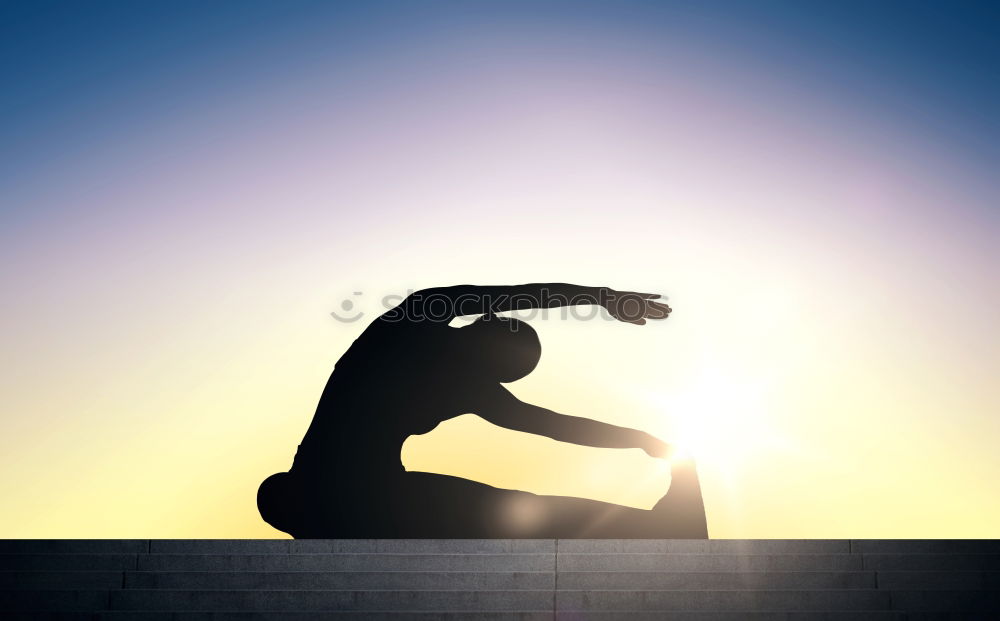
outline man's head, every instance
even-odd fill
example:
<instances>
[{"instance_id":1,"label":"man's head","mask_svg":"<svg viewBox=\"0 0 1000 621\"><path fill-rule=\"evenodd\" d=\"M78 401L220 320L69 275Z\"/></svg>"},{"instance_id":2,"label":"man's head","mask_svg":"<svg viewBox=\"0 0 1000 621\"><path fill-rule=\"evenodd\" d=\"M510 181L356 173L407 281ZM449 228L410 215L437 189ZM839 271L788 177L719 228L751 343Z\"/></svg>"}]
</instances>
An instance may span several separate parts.
<instances>
[{"instance_id":1,"label":"man's head","mask_svg":"<svg viewBox=\"0 0 1000 621\"><path fill-rule=\"evenodd\" d=\"M462 340L471 347L472 363L478 371L492 380L504 383L515 381L529 374L536 367L541 355L541 346L536 331L528 324L520 320L487 314L461 329Z\"/></svg>"}]
</instances>

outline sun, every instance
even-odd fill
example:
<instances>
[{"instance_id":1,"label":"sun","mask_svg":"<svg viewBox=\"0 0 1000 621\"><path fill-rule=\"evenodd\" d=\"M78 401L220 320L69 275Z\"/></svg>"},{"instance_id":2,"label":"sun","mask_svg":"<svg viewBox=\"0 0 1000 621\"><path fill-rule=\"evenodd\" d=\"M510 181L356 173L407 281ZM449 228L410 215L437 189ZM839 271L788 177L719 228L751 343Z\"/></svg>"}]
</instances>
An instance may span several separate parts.
<instances>
[{"instance_id":1,"label":"sun","mask_svg":"<svg viewBox=\"0 0 1000 621\"><path fill-rule=\"evenodd\" d=\"M787 444L775 427L767 409L768 396L772 385L764 378L750 377L727 371L723 366L702 366L692 382L668 394L659 392L649 395L654 407L663 413L663 425L659 432L674 448L674 459L696 459L700 467L735 474L750 465L753 460L767 453L785 449Z\"/></svg>"}]
</instances>

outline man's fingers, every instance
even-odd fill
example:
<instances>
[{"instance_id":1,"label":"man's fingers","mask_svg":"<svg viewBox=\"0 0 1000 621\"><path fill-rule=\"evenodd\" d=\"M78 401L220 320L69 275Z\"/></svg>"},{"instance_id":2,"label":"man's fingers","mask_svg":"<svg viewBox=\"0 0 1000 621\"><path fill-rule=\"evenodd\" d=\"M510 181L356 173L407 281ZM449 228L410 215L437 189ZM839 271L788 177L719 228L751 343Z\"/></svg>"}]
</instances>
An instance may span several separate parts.
<instances>
[{"instance_id":1,"label":"man's fingers","mask_svg":"<svg viewBox=\"0 0 1000 621\"><path fill-rule=\"evenodd\" d=\"M672 309L665 303L652 301L661 298L660 294L651 293L631 292L619 291L605 306L617 320L636 325L644 325L647 319L662 319L668 317Z\"/></svg>"},{"instance_id":2,"label":"man's fingers","mask_svg":"<svg viewBox=\"0 0 1000 621\"><path fill-rule=\"evenodd\" d=\"M672 446L666 443L657 441L653 445L648 447L645 449L646 453L652 457L660 459L669 459L674 455L674 450Z\"/></svg>"},{"instance_id":3,"label":"man's fingers","mask_svg":"<svg viewBox=\"0 0 1000 621\"><path fill-rule=\"evenodd\" d=\"M637 297L645 299L657 299L661 297L661 294L649 293L630 291L617 291L616 293L617 297Z\"/></svg>"},{"instance_id":4,"label":"man's fingers","mask_svg":"<svg viewBox=\"0 0 1000 621\"><path fill-rule=\"evenodd\" d=\"M647 316L654 318L666 318L673 310L667 305L662 303L652 302L648 302L647 307Z\"/></svg>"}]
</instances>

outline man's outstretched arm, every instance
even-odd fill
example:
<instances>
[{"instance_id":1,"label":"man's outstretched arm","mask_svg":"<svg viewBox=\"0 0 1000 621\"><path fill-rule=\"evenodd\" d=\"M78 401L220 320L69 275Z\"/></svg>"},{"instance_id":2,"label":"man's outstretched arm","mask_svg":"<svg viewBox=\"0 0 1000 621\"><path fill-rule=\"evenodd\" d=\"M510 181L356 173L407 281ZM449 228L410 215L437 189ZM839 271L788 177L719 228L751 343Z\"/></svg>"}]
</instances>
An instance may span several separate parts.
<instances>
[{"instance_id":1,"label":"man's outstretched arm","mask_svg":"<svg viewBox=\"0 0 1000 621\"><path fill-rule=\"evenodd\" d=\"M486 286L460 285L421 290L408 297L406 303L427 313L453 317L458 316L544 308L554 308L572 305L599 305L607 309L612 316L619 320L640 325L644 324L646 319L662 319L667 317L672 310L664 303L653 301L661 296L654 294L615 290L608 287L588 287L564 283L537 283L511 286Z\"/></svg>"},{"instance_id":2,"label":"man's outstretched arm","mask_svg":"<svg viewBox=\"0 0 1000 621\"><path fill-rule=\"evenodd\" d=\"M613 425L589 419L556 413L544 408L522 402L504 388L499 386L488 401L474 413L494 424L511 430L545 436L558 441L587 446L606 448L640 448L652 457L665 458L672 453L668 444L646 432Z\"/></svg>"}]
</instances>

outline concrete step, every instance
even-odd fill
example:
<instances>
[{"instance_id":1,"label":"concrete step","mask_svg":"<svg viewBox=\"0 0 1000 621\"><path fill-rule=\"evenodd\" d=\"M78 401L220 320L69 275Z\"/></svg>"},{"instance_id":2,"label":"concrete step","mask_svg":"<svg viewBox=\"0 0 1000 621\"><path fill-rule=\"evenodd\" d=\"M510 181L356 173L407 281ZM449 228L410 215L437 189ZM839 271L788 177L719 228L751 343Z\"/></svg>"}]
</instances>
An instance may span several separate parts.
<instances>
[{"instance_id":1,"label":"concrete step","mask_svg":"<svg viewBox=\"0 0 1000 621\"><path fill-rule=\"evenodd\" d=\"M975 571L959 570L949 571L941 570L931 571L875 571L878 588L893 590L965 590L970 589L993 590L1000 590L1000 571Z\"/></svg>"},{"instance_id":2,"label":"concrete step","mask_svg":"<svg viewBox=\"0 0 1000 621\"><path fill-rule=\"evenodd\" d=\"M276 590L259 591L157 590L137 590L111 592L110 610L223 611L227 610L292 611L384 611L388 610L507 611L531 611L552 610L552 591L440 591L352 590L348 591ZM762 591L728 590L655 591L651 590L613 590L579 591L561 590L556 593L556 609L575 612L636 610L641 611L734 611L749 610L772 611L819 611L890 610L890 593L872 590Z\"/></svg>"},{"instance_id":3,"label":"concrete step","mask_svg":"<svg viewBox=\"0 0 1000 621\"><path fill-rule=\"evenodd\" d=\"M859 555L863 560L863 568L873 570L1000 570L1000 554L983 553L979 554L955 554L907 553L903 554L891 553L870 554L866 553Z\"/></svg>"},{"instance_id":4,"label":"concrete step","mask_svg":"<svg viewBox=\"0 0 1000 621\"><path fill-rule=\"evenodd\" d=\"M265 590L159 590L131 589L111 593L109 610L225 611L232 610L263 611L420 611L480 611L487 612L508 611L527 612L552 610L553 594L552 590L486 590L482 591L424 590Z\"/></svg>"},{"instance_id":5,"label":"concrete step","mask_svg":"<svg viewBox=\"0 0 1000 621\"><path fill-rule=\"evenodd\" d=\"M338 553L334 554L254 555L233 555L155 554L139 556L136 569L144 571L464 571L554 571L556 557L552 554L390 554Z\"/></svg>"},{"instance_id":6,"label":"concrete step","mask_svg":"<svg viewBox=\"0 0 1000 621\"><path fill-rule=\"evenodd\" d=\"M400 540L396 539L324 540L144 540L73 540L69 539L39 540L0 540L0 554L49 553L135 553L158 552L169 553L268 554L348 552L365 553L523 553L554 552L558 544L552 539L523 540L445 539ZM654 540L642 539L608 540L579 539L558 541L559 552L603 553L608 552L765 554L786 553L898 553L1000 554L1000 540Z\"/></svg>"},{"instance_id":7,"label":"concrete step","mask_svg":"<svg viewBox=\"0 0 1000 621\"><path fill-rule=\"evenodd\" d=\"M555 554L332 554L257 555L251 554L161 554L139 555L136 568L143 571L482 571L553 571L555 567ZM863 569L861 555L839 554L789 554L757 555L695 554L635 554L627 553L591 554L559 553L559 569L568 571L843 571ZM885 568L906 569L908 565L902 561L895 563L890 559L875 559L870 569ZM988 555L976 555L966 564L972 569L984 567ZM962 566L961 559L951 559L951 563L957 568ZM74 559L66 558L67 568L72 568ZM52 566L59 567L52 559Z\"/></svg>"},{"instance_id":8,"label":"concrete step","mask_svg":"<svg viewBox=\"0 0 1000 621\"><path fill-rule=\"evenodd\" d=\"M606 553L735 554L778 554L791 553L798 554L811 553L820 554L851 553L851 544L850 540L731 540L721 539L703 540L597 539L560 539L558 543L558 553Z\"/></svg>"},{"instance_id":9,"label":"concrete step","mask_svg":"<svg viewBox=\"0 0 1000 621\"><path fill-rule=\"evenodd\" d=\"M558 612L554 615L555 621L633 621L909 621L904 613L896 611L794 611L790 612L780 611L662 611L654 612L631 610L627 611L589 611L583 616L577 612Z\"/></svg>"},{"instance_id":10,"label":"concrete step","mask_svg":"<svg viewBox=\"0 0 1000 621\"><path fill-rule=\"evenodd\" d=\"M830 540L200 540L0 541L0 621L12 619L176 621L295 621L309 619L382 619L502 621L643 619L799 621L866 619L881 621L1000 618L1000 545L996 541Z\"/></svg>"},{"instance_id":11,"label":"concrete step","mask_svg":"<svg viewBox=\"0 0 1000 621\"><path fill-rule=\"evenodd\" d=\"M753 590L806 589L874 589L876 585L875 572L779 571L726 571L710 572L644 571L559 571L557 588L571 590L599 589L626 590L744 589Z\"/></svg>"},{"instance_id":12,"label":"concrete step","mask_svg":"<svg viewBox=\"0 0 1000 621\"><path fill-rule=\"evenodd\" d=\"M468 554L481 553L555 553L556 543L551 539L416 539L296 540L222 540L198 539L194 540L0 540L0 554L106 553L185 553L208 554L279 554L302 553L454 553Z\"/></svg>"},{"instance_id":13,"label":"concrete step","mask_svg":"<svg viewBox=\"0 0 1000 621\"><path fill-rule=\"evenodd\" d=\"M1000 591L942 590L926 591L922 590L892 590L893 607L910 612L968 612L993 613L989 618L1000 619Z\"/></svg>"},{"instance_id":14,"label":"concrete step","mask_svg":"<svg viewBox=\"0 0 1000 621\"><path fill-rule=\"evenodd\" d=\"M125 588L210 589L388 589L475 590L554 589L556 580L553 572L336 572L125 572ZM565 589L787 589L876 588L875 572L559 572L558 588Z\"/></svg>"},{"instance_id":15,"label":"concrete step","mask_svg":"<svg viewBox=\"0 0 1000 621\"><path fill-rule=\"evenodd\" d=\"M97 614L90 612L70 612L64 611L60 612L44 611L13 612L0 610L0 621L93 621Z\"/></svg>"},{"instance_id":16,"label":"concrete step","mask_svg":"<svg viewBox=\"0 0 1000 621\"><path fill-rule=\"evenodd\" d=\"M870 553L929 553L938 554L942 553L957 554L1000 554L1000 539L996 540L850 540L851 552Z\"/></svg>"},{"instance_id":17,"label":"concrete step","mask_svg":"<svg viewBox=\"0 0 1000 621\"><path fill-rule=\"evenodd\" d=\"M151 540L150 551L154 553L241 554L357 553L428 554L465 554L554 553L556 548L555 540L549 539L527 540L495 539L361 539L353 540L304 539L300 540Z\"/></svg>"},{"instance_id":18,"label":"concrete step","mask_svg":"<svg viewBox=\"0 0 1000 621\"><path fill-rule=\"evenodd\" d=\"M147 553L253 554L326 553L344 552L367 553L542 553L556 551L556 541L551 539L514 540L446 539L273 540L199 540L0 540L0 554L21 553ZM605 540L559 540L559 552L721 553L726 554L839 553L859 552L982 552L977 546L989 546L991 542L963 541L806 540L651 540L645 539ZM994 546L993 551L1000 554L1000 546Z\"/></svg>"},{"instance_id":19,"label":"concrete step","mask_svg":"<svg viewBox=\"0 0 1000 621\"><path fill-rule=\"evenodd\" d=\"M556 594L556 609L562 611L588 613L592 611L641 611L652 612L681 610L686 611L825 611L890 610L890 598L888 593L874 590L849 589L845 590L775 590L771 591L719 590L658 591L654 590L559 590Z\"/></svg>"},{"instance_id":20,"label":"concrete step","mask_svg":"<svg viewBox=\"0 0 1000 621\"><path fill-rule=\"evenodd\" d=\"M678 611L650 613L636 612L592 612L583 617L576 613L528 612L451 612L429 611L422 612L392 611L374 612L340 611L336 612L271 612L253 613L231 612L185 612L175 613L153 612L105 612L95 616L98 621L338 621L358 620L373 621L552 621L554 617L558 621L675 621L902 621L906 618L901 613L889 611L811 612L774 612L744 611L724 612Z\"/></svg>"},{"instance_id":21,"label":"concrete step","mask_svg":"<svg viewBox=\"0 0 1000 621\"><path fill-rule=\"evenodd\" d=\"M999 618L995 612L982 613L978 612L910 612L905 615L905 621L994 621Z\"/></svg>"},{"instance_id":22,"label":"concrete step","mask_svg":"<svg viewBox=\"0 0 1000 621\"><path fill-rule=\"evenodd\" d=\"M0 611L90 611L107 609L109 601L109 591L84 589L76 590L0 590Z\"/></svg>"},{"instance_id":23,"label":"concrete step","mask_svg":"<svg viewBox=\"0 0 1000 621\"><path fill-rule=\"evenodd\" d=\"M553 621L581 621L579 613L525 612L451 612L429 611L419 612L397 611L371 612L345 611L321 612L162 612L106 611L92 615L88 613L0 613L0 621L353 621L357 620L374 621ZM594 612L586 614L585 621L870 621L945 621L946 617L931 615L907 616L903 613L890 611L810 612L770 612L748 611L720 612L677 611L652 613L631 611L627 612Z\"/></svg>"},{"instance_id":24,"label":"concrete step","mask_svg":"<svg viewBox=\"0 0 1000 621\"><path fill-rule=\"evenodd\" d=\"M305 613L285 612L163 612L135 611L105 611L97 613L57 613L45 612L5 613L0 610L0 621L314 621L353 621L357 620L390 621L553 621L552 611L538 612L430 612L386 611L382 612L354 611L312 612Z\"/></svg>"},{"instance_id":25,"label":"concrete step","mask_svg":"<svg viewBox=\"0 0 1000 621\"><path fill-rule=\"evenodd\" d=\"M136 569L138 554L121 554L113 553L103 554L81 553L40 553L36 554L28 553L12 553L10 554L0 554L0 570L114 570Z\"/></svg>"},{"instance_id":26,"label":"concrete step","mask_svg":"<svg viewBox=\"0 0 1000 621\"><path fill-rule=\"evenodd\" d=\"M399 590L403 589L422 590L532 590L555 588L555 572L446 572L420 571L381 572L373 571L358 572L346 571L311 572L279 572L125 572L125 587L131 589L183 589L187 590L256 589L288 590L293 589L324 590L365 590L380 589Z\"/></svg>"},{"instance_id":27,"label":"concrete step","mask_svg":"<svg viewBox=\"0 0 1000 621\"><path fill-rule=\"evenodd\" d=\"M701 571L846 571L863 569L861 555L841 554L752 554L748 555L712 554L630 553L559 553L558 558L559 571L648 571L652 570L696 572Z\"/></svg>"},{"instance_id":28,"label":"concrete step","mask_svg":"<svg viewBox=\"0 0 1000 621\"><path fill-rule=\"evenodd\" d=\"M82 571L0 571L0 589L102 589L121 588L123 583L124 571Z\"/></svg>"}]
</instances>

